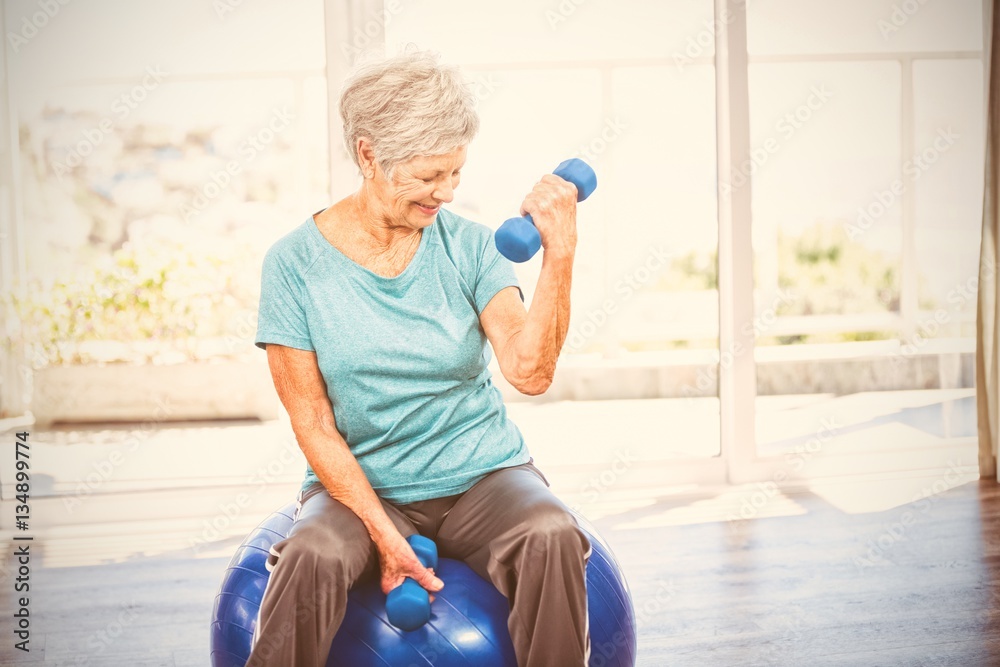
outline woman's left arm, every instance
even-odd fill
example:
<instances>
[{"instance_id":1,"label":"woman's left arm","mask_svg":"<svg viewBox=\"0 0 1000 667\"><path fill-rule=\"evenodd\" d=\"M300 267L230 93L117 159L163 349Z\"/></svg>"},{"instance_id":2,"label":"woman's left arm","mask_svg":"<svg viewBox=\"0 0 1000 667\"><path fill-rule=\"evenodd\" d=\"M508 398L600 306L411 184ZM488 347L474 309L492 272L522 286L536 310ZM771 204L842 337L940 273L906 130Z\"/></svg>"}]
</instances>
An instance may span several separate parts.
<instances>
[{"instance_id":1,"label":"woman's left arm","mask_svg":"<svg viewBox=\"0 0 1000 667\"><path fill-rule=\"evenodd\" d=\"M520 392L529 395L543 394L549 387L554 376L558 356L568 332L570 313L570 294L576 243L576 187L551 174L543 177L521 204L522 213L530 213L541 237L543 250L542 266L529 310L524 309L516 287L505 288L496 294L482 311L480 321L497 357L502 374Z\"/></svg>"}]
</instances>

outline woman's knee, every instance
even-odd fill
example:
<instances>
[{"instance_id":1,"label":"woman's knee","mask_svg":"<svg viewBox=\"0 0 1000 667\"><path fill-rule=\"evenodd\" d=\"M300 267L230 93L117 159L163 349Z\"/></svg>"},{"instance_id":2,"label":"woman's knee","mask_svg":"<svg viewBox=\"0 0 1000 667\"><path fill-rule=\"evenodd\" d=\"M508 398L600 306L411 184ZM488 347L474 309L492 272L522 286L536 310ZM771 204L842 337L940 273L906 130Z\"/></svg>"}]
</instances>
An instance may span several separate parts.
<instances>
[{"instance_id":1,"label":"woman's knee","mask_svg":"<svg viewBox=\"0 0 1000 667\"><path fill-rule=\"evenodd\" d=\"M590 551L589 538L572 513L560 503L545 503L530 509L532 510L526 514L523 528L527 541L539 547L550 548L557 547L560 551L577 552L584 556Z\"/></svg>"},{"instance_id":2,"label":"woman's knee","mask_svg":"<svg viewBox=\"0 0 1000 667\"><path fill-rule=\"evenodd\" d=\"M367 534L356 535L350 530L347 534L330 530L328 526L316 525L304 525L293 531L288 538L274 547L278 553L277 564L297 570L301 569L310 572L324 572L324 577L341 576L350 584L361 575L371 555L371 541Z\"/></svg>"}]
</instances>

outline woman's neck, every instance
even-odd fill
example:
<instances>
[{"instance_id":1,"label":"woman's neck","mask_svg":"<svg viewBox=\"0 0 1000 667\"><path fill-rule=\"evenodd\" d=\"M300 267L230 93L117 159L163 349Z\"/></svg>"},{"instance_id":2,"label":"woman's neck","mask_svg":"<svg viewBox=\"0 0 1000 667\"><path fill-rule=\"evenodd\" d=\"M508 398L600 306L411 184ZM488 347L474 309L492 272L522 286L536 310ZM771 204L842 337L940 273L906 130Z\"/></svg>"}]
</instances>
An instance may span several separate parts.
<instances>
[{"instance_id":1,"label":"woman's neck","mask_svg":"<svg viewBox=\"0 0 1000 667\"><path fill-rule=\"evenodd\" d=\"M329 243L354 262L375 273L387 277L395 277L403 271L415 255L422 237L421 230L392 224L388 216L358 194L353 194L341 200L325 211L314 217L321 233Z\"/></svg>"},{"instance_id":2,"label":"woman's neck","mask_svg":"<svg viewBox=\"0 0 1000 667\"><path fill-rule=\"evenodd\" d=\"M351 221L355 232L352 236L363 245L375 250L386 250L420 238L422 229L393 224L391 213L382 202L381 198L374 193L366 180L358 191L343 200L345 206L343 219Z\"/></svg>"}]
</instances>

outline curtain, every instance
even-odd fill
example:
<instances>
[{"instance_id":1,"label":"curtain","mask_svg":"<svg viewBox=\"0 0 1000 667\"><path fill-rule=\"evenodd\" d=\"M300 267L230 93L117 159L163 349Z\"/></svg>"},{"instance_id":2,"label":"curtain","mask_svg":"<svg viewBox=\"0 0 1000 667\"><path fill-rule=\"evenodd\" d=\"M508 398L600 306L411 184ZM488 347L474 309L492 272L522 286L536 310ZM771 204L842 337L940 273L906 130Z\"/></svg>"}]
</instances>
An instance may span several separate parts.
<instances>
[{"instance_id":1,"label":"curtain","mask_svg":"<svg viewBox=\"0 0 1000 667\"><path fill-rule=\"evenodd\" d=\"M995 0L984 2L984 44L987 86L986 99L985 181L977 314L976 384L980 477L998 479L997 457L1000 434L1000 389L997 384L1000 377L1000 323L998 317L1000 310L997 268L1000 234L1000 62L1000 49L996 48L1000 32L1000 13L995 5Z\"/></svg>"}]
</instances>

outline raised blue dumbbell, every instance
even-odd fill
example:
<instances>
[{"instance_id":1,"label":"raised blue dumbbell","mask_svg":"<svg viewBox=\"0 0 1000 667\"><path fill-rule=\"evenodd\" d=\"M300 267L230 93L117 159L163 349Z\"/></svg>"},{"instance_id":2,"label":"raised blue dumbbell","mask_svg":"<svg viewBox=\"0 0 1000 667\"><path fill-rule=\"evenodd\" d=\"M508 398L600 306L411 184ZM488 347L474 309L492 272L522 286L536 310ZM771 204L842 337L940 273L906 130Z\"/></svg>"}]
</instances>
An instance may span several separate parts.
<instances>
[{"instance_id":1,"label":"raised blue dumbbell","mask_svg":"<svg viewBox=\"0 0 1000 667\"><path fill-rule=\"evenodd\" d=\"M495 237L496 247L500 253L513 262L525 262L535 255L541 244L540 236L529 214L524 216L507 219L496 232ZM578 202L585 200L596 189L597 183L596 174L586 162L577 158L571 158L563 162L554 170L553 174L575 185L578 191Z\"/></svg>"},{"instance_id":2,"label":"raised blue dumbbell","mask_svg":"<svg viewBox=\"0 0 1000 667\"><path fill-rule=\"evenodd\" d=\"M386 609L389 622L394 626L405 631L413 631L424 625L430 619L430 603L428 591L411 578L407 577L402 584L389 592L386 601ZM436 568L438 563L437 545L431 540L421 535L411 535L407 540L420 562L427 568Z\"/></svg>"}]
</instances>

